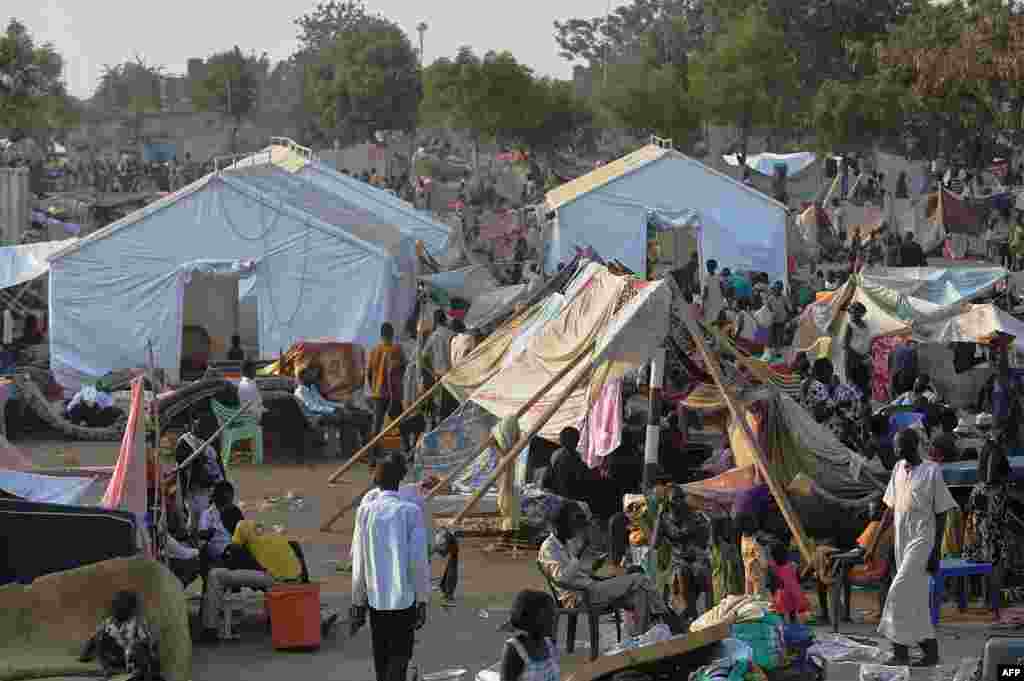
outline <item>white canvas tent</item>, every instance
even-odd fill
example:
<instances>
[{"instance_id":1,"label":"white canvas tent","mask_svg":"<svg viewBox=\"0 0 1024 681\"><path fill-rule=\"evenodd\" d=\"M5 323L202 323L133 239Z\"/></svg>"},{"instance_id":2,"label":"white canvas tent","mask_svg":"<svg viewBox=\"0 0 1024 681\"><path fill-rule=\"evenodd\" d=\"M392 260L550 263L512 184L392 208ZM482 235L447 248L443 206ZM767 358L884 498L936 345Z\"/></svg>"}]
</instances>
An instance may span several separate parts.
<instances>
[{"instance_id":1,"label":"white canvas tent","mask_svg":"<svg viewBox=\"0 0 1024 681\"><path fill-rule=\"evenodd\" d=\"M763 153L747 155L746 166L752 170L751 179L754 186L763 192L772 194L775 169L776 165L784 165L787 171L786 188L790 206L799 206L803 203L820 201L828 187L828 179L826 175L826 157L809 152L798 152L786 154ZM738 168L739 162L736 155L724 155L723 160L730 166Z\"/></svg>"},{"instance_id":2,"label":"white canvas tent","mask_svg":"<svg viewBox=\"0 0 1024 681\"><path fill-rule=\"evenodd\" d=\"M368 345L376 341L382 321L403 322L411 311L415 294L413 267L416 244L391 225L274 165L264 165L213 173L50 256L51 366L63 385L73 385L79 375L100 376L113 369L146 366L150 344L157 367L176 373L181 359L183 308L186 288L193 273L237 277L243 289L253 291L258 303L259 356L268 358L302 338L329 338Z\"/></svg>"},{"instance_id":3,"label":"white canvas tent","mask_svg":"<svg viewBox=\"0 0 1024 681\"><path fill-rule=\"evenodd\" d=\"M714 258L725 268L766 271L773 279L787 280L786 230L787 210L785 206L762 193L668 147L651 144L548 192L544 207L556 215L549 225L544 257L545 272L553 272L559 263L570 261L576 254L589 248L605 261L618 260L641 276L647 276L647 223L652 212L678 215L688 211L696 212L701 228L701 251L704 258Z\"/></svg>"}]
</instances>

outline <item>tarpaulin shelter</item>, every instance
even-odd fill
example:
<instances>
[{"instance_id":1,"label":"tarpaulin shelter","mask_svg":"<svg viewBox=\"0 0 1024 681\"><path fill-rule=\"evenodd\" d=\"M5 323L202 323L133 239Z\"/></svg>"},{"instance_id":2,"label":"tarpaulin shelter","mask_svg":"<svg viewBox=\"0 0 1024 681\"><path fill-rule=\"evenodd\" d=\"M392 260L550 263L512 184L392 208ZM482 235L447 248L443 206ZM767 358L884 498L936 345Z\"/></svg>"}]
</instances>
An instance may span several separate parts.
<instances>
[{"instance_id":1,"label":"tarpaulin shelter","mask_svg":"<svg viewBox=\"0 0 1024 681\"><path fill-rule=\"evenodd\" d=\"M755 172L750 175L750 181L757 189L770 195L774 192L774 186L776 169L779 165L786 169L786 190L790 205L799 205L803 202L820 202L829 186L825 168L826 157L810 152L798 152L787 154L761 153L747 155L746 166ZM736 155L726 155L722 158L729 166L738 167L739 163Z\"/></svg>"},{"instance_id":2,"label":"tarpaulin shelter","mask_svg":"<svg viewBox=\"0 0 1024 681\"><path fill-rule=\"evenodd\" d=\"M582 372L590 373L539 431L539 435L554 442L563 428L570 425L583 429L584 420L594 417L592 407L599 402L606 387L621 379L625 371L643 366L667 336L672 293L665 281L647 282L627 276L617 276L600 264L583 262L566 286L495 331L443 380L444 386L463 403L462 407L424 440L417 457L427 471L444 472L463 462L486 438L491 428L501 419L511 416L574 359L587 352L598 359L593 369L586 361L575 367L519 419L519 429L525 433ZM483 452L479 464L466 473L466 478L481 479L496 460L494 453ZM613 418L607 424L615 428Z\"/></svg>"},{"instance_id":3,"label":"tarpaulin shelter","mask_svg":"<svg viewBox=\"0 0 1024 681\"><path fill-rule=\"evenodd\" d=\"M656 211L679 214L689 210L698 214L701 227L701 250L705 259L713 258L729 268L766 271L772 279L787 281L786 207L768 196L666 146L650 144L628 155L604 165L547 193L544 208L555 215L549 224L544 257L545 271L554 271L559 262L570 260L577 249L590 248L605 261L618 261L639 275L647 277L647 227L649 214Z\"/></svg>"},{"instance_id":4,"label":"tarpaulin shelter","mask_svg":"<svg viewBox=\"0 0 1024 681\"><path fill-rule=\"evenodd\" d=\"M49 256L75 243L78 239L32 243L0 248L0 289L8 288L31 281L49 272L50 266L48 260Z\"/></svg>"},{"instance_id":5,"label":"tarpaulin shelter","mask_svg":"<svg viewBox=\"0 0 1024 681\"><path fill-rule=\"evenodd\" d=\"M157 367L176 372L180 364L185 290L193 274L238 277L240 294L252 289L258 305L258 346L260 357L270 358L296 341L309 338L329 338L368 346L378 339L381 322L404 323L415 303L415 241L368 212L272 163L215 172L50 256L51 363L62 384L72 382L66 374L98 377L114 369L147 366L150 343Z\"/></svg>"},{"instance_id":6,"label":"tarpaulin shelter","mask_svg":"<svg viewBox=\"0 0 1024 681\"><path fill-rule=\"evenodd\" d=\"M81 500L96 478L71 477L42 475L22 471L17 471L0 468L0 490L27 501L60 504L74 504Z\"/></svg>"},{"instance_id":7,"label":"tarpaulin shelter","mask_svg":"<svg viewBox=\"0 0 1024 681\"><path fill-rule=\"evenodd\" d=\"M814 359L822 348L831 359L839 376L845 379L845 348L843 343L849 323L848 306L855 302L863 304L867 310L865 321L874 340L891 336L910 336L917 329L958 315L965 311L965 303L991 293L1000 282L1007 278L1007 270L997 267L970 267L948 268L924 267L920 268L872 268L852 277L834 295L807 307L801 316L793 346L794 350L807 352ZM945 350L937 344L922 350L922 370L929 372L939 389L949 395L956 392L956 379L948 372L953 363L938 356ZM880 364L889 354L875 355L875 399L887 399L888 380L879 381L880 377L888 377L887 368ZM822 338L832 338L835 342L822 344ZM926 353L935 354L931 360Z\"/></svg>"},{"instance_id":8,"label":"tarpaulin shelter","mask_svg":"<svg viewBox=\"0 0 1024 681\"><path fill-rule=\"evenodd\" d=\"M442 293L445 299L460 298L471 302L482 296L490 293L501 287L491 272L491 267L484 265L472 265L460 269L445 271L420 277L420 280L433 290Z\"/></svg>"}]
</instances>

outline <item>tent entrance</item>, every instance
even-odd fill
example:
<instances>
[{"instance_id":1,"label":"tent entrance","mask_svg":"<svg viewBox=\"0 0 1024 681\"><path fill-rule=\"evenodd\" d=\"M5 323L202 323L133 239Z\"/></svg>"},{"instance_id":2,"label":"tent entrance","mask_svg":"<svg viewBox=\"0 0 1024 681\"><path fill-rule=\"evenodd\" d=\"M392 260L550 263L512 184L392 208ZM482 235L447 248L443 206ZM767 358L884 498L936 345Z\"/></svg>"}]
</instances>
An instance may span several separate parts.
<instances>
[{"instance_id":1,"label":"tent entrance","mask_svg":"<svg viewBox=\"0 0 1024 681\"><path fill-rule=\"evenodd\" d=\"M240 331L239 273L220 273L192 272L185 280L181 313L182 330L180 351L182 379L195 378L204 374L209 361L227 359L227 353L231 346L231 338Z\"/></svg>"}]
</instances>

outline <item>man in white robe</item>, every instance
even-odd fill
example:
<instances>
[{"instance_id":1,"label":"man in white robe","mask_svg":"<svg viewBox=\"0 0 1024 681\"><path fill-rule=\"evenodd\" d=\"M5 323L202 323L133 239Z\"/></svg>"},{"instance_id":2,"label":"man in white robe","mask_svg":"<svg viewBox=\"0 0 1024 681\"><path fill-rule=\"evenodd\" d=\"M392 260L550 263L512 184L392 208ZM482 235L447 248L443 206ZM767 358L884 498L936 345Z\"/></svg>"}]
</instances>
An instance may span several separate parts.
<instances>
[{"instance_id":1,"label":"man in white robe","mask_svg":"<svg viewBox=\"0 0 1024 681\"><path fill-rule=\"evenodd\" d=\"M912 666L933 667L939 662L938 646L930 611L930 576L938 572L942 539L945 528L945 513L958 507L943 479L940 464L921 459L917 432L907 428L899 434L898 449L901 459L894 468L883 501L887 508L883 526L891 517L895 525L895 563L897 571L888 593L878 632L893 643L893 658L888 664L901 667L910 664L908 646L921 645L924 657Z\"/></svg>"}]
</instances>

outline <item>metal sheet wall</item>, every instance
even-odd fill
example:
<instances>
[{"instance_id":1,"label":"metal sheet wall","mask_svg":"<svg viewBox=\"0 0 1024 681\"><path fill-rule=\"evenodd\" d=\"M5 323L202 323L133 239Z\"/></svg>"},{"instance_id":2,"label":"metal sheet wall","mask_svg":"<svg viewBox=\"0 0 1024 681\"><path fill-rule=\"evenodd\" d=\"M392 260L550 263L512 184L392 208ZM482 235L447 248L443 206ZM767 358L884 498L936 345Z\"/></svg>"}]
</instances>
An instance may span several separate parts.
<instances>
[{"instance_id":1,"label":"metal sheet wall","mask_svg":"<svg viewBox=\"0 0 1024 681\"><path fill-rule=\"evenodd\" d=\"M29 172L27 168L0 168L0 245L14 245L20 243L23 234L30 224L31 208L31 195L29 191Z\"/></svg>"}]
</instances>

